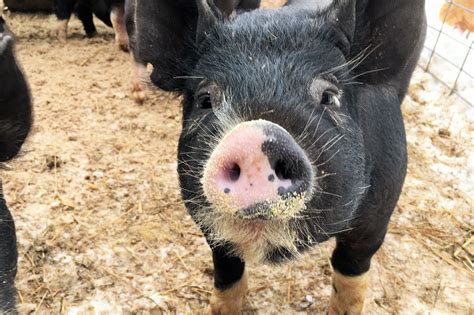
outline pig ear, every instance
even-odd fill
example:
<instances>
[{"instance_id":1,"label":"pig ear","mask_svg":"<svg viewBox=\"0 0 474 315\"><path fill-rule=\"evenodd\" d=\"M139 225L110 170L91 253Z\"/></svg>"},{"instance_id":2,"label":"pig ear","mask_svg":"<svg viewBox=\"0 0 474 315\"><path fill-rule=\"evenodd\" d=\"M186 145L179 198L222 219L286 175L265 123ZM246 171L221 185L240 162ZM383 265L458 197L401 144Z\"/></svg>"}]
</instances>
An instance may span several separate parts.
<instances>
[{"instance_id":1,"label":"pig ear","mask_svg":"<svg viewBox=\"0 0 474 315\"><path fill-rule=\"evenodd\" d=\"M342 47L349 45L352 43L354 36L356 21L356 0L292 0L288 6L298 9L313 13L318 17L329 23L331 23L333 27L339 29L343 34L346 40L340 43L339 43L343 51L349 50L349 47Z\"/></svg>"},{"instance_id":2,"label":"pig ear","mask_svg":"<svg viewBox=\"0 0 474 315\"><path fill-rule=\"evenodd\" d=\"M234 8L225 5L225 1L205 0L197 0L198 14L198 19L196 35L196 40L197 44L201 43L204 38L206 37L206 33L221 21L223 21L231 15Z\"/></svg>"},{"instance_id":3,"label":"pig ear","mask_svg":"<svg viewBox=\"0 0 474 315\"><path fill-rule=\"evenodd\" d=\"M350 43L353 41L356 23L356 1L348 0L334 0L333 8L327 13L328 19L334 21L340 28L346 36Z\"/></svg>"},{"instance_id":4,"label":"pig ear","mask_svg":"<svg viewBox=\"0 0 474 315\"><path fill-rule=\"evenodd\" d=\"M337 45L346 56L350 54L350 48L354 39L356 23L356 1L348 0L334 0L333 4L325 14L326 14L327 21L331 22L335 28L337 28L341 31L343 35L341 39Z\"/></svg>"},{"instance_id":5,"label":"pig ear","mask_svg":"<svg viewBox=\"0 0 474 315\"><path fill-rule=\"evenodd\" d=\"M194 46L196 27L198 14L195 2L187 0L183 1L173 0L131 0L126 3L126 10L127 30L130 35L130 46L135 62L153 65L153 71L151 75L152 82L161 89L168 91L178 91L183 88L184 80L176 78L187 75L188 69L192 64L192 60L195 59Z\"/></svg>"}]
</instances>

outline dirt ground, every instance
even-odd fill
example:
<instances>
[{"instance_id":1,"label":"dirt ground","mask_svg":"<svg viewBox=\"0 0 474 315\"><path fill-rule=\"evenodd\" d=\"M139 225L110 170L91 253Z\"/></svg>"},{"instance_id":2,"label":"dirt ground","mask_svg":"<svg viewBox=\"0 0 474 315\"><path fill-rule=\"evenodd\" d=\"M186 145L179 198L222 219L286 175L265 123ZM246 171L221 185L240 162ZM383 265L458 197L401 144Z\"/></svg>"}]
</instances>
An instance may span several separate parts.
<instances>
[{"instance_id":1,"label":"dirt ground","mask_svg":"<svg viewBox=\"0 0 474 315\"><path fill-rule=\"evenodd\" d=\"M180 199L176 170L176 148L181 119L179 98L160 91L149 91L149 100L142 106L135 105L129 96L131 69L128 55L115 49L113 31L100 25L98 38L85 39L78 20L71 21L69 41L65 45L58 43L51 34L55 20L52 16L12 14L8 22L18 37L17 54L28 76L34 98L35 124L22 155L1 172L7 199L16 222L20 256L17 284L21 314L197 314L205 312L212 287L212 268L210 251L200 231L188 215ZM427 74L417 71L404 107L409 144L410 164L403 195L395 212L385 243L373 261L371 285L365 308L367 314L474 314L473 230L474 162L474 111L471 107L447 95ZM300 260L280 267L249 266L250 287L246 309L248 314L321 314L325 312L331 290L329 257L334 244L330 242L314 249Z\"/></svg>"}]
</instances>

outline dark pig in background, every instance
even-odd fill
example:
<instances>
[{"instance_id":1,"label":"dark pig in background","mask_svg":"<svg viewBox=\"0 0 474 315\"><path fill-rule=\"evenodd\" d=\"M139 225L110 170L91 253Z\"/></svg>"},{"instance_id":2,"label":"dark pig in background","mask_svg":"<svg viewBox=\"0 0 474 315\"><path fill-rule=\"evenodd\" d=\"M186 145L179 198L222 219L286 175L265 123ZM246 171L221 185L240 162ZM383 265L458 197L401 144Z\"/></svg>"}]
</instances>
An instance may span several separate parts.
<instances>
[{"instance_id":1,"label":"dark pig in background","mask_svg":"<svg viewBox=\"0 0 474 315\"><path fill-rule=\"evenodd\" d=\"M137 0L125 0L125 19L127 33L129 37L129 44L133 63L132 88L131 86L132 96L136 103L141 104L146 100L146 87L147 75L146 65L151 58L149 55L153 53L153 49L166 50L170 50L166 52L162 55L171 56L175 53L179 56L186 57L183 50L188 49L187 45L193 41L183 41L184 36L188 39L196 34L197 18L198 14L196 1L183 0L169 1L158 1L149 9L160 10L160 15L168 15L174 18L166 20L171 24L164 23L159 25L159 30L152 28L158 26L156 22L149 28L144 27L144 22L154 18L155 11L145 12L148 7L146 3L137 7ZM216 0L216 4L229 16L255 9L260 6L260 0ZM181 59L166 58L159 63L167 64L171 68L179 68L183 66ZM162 73L163 78L155 78L165 85L172 82L167 76L167 73ZM138 23L140 28L140 34L137 33L138 29L135 23ZM156 38L160 42L153 42ZM136 19L143 20L137 22ZM170 89L173 87L164 87Z\"/></svg>"},{"instance_id":2,"label":"dark pig in background","mask_svg":"<svg viewBox=\"0 0 474 315\"><path fill-rule=\"evenodd\" d=\"M5 162L13 158L19 151L31 127L32 115L30 95L26 80L16 61L14 54L14 43L13 36L6 26L4 19L0 13L0 162ZM14 222L3 195L2 181L0 176L0 314L16 314L15 302L16 298L16 291L14 285L17 267L17 252L15 228ZM0 0L0 12L3 12L3 0Z\"/></svg>"},{"instance_id":3,"label":"dark pig in background","mask_svg":"<svg viewBox=\"0 0 474 315\"><path fill-rule=\"evenodd\" d=\"M7 6L9 10L17 12L45 12L49 13L52 12L53 4L53 0L5 0L5 6Z\"/></svg>"},{"instance_id":4,"label":"dark pig in background","mask_svg":"<svg viewBox=\"0 0 474 315\"><path fill-rule=\"evenodd\" d=\"M54 0L54 11L58 19L57 34L59 40L65 42L67 38L68 21L74 11L82 23L87 37L94 37L97 33L93 20L93 14L108 26L113 27L115 34L115 39L116 43L121 50L128 51L128 37L126 31L124 13L125 0L100 0L96 1L88 0Z\"/></svg>"},{"instance_id":5,"label":"dark pig in background","mask_svg":"<svg viewBox=\"0 0 474 315\"><path fill-rule=\"evenodd\" d=\"M328 310L329 314L360 314L363 308L372 257L383 243L390 217L399 198L406 173L407 154L405 132L400 108L422 47L426 26L423 0L324 0L292 0L283 8L240 12L232 9L233 1L166 1L142 0L135 3L133 53L142 64L153 64L152 82L163 89L183 95L183 128L178 147L178 169L183 199L190 214L201 228L212 250L214 266L214 291L210 301L210 313L215 314L240 314L247 285L245 262L277 264L299 256L311 247L332 237L336 237L336 247L332 255L333 287Z\"/></svg>"}]
</instances>

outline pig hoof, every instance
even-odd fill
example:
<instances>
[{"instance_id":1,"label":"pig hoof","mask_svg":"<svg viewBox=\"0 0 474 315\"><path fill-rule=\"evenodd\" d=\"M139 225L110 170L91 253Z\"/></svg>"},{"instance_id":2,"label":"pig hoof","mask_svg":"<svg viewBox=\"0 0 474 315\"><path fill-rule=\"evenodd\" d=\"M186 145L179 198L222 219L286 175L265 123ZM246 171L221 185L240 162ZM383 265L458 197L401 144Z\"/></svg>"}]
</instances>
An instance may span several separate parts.
<instances>
[{"instance_id":1,"label":"pig hoof","mask_svg":"<svg viewBox=\"0 0 474 315\"><path fill-rule=\"evenodd\" d=\"M208 315L240 315L242 307L243 301L242 301L235 299L232 301L223 301L216 299L211 299L210 305L208 311Z\"/></svg>"},{"instance_id":2,"label":"pig hoof","mask_svg":"<svg viewBox=\"0 0 474 315\"><path fill-rule=\"evenodd\" d=\"M213 315L236 315L241 314L243 304L244 300L247 290L247 278L245 273L239 282L235 283L232 287L223 291L216 289L215 288L212 296L210 300L210 304L208 314Z\"/></svg>"},{"instance_id":3,"label":"pig hoof","mask_svg":"<svg viewBox=\"0 0 474 315\"><path fill-rule=\"evenodd\" d=\"M64 32L58 31L57 33L57 37L58 41L62 44L65 44L67 41L67 34Z\"/></svg>"},{"instance_id":4,"label":"pig hoof","mask_svg":"<svg viewBox=\"0 0 474 315\"><path fill-rule=\"evenodd\" d=\"M129 48L128 37L123 37L125 38L116 38L115 40L116 44L119 48L121 50L125 52L129 52Z\"/></svg>"},{"instance_id":5,"label":"pig hoof","mask_svg":"<svg viewBox=\"0 0 474 315\"><path fill-rule=\"evenodd\" d=\"M369 281L368 272L358 276L345 276L337 272L334 272L333 277L333 291L330 300L330 304L328 312L328 315L357 315L362 313L364 305L365 296Z\"/></svg>"},{"instance_id":6,"label":"pig hoof","mask_svg":"<svg viewBox=\"0 0 474 315\"><path fill-rule=\"evenodd\" d=\"M118 43L118 46L121 51L125 52L129 52L129 50L128 43Z\"/></svg>"},{"instance_id":7,"label":"pig hoof","mask_svg":"<svg viewBox=\"0 0 474 315\"><path fill-rule=\"evenodd\" d=\"M137 104L141 105L145 102L146 98L145 87L141 82L134 82L132 85L131 93L132 91L132 97Z\"/></svg>"},{"instance_id":8,"label":"pig hoof","mask_svg":"<svg viewBox=\"0 0 474 315\"><path fill-rule=\"evenodd\" d=\"M59 42L64 44L67 40L67 27L68 21L66 20L60 20L57 25L55 31L56 36Z\"/></svg>"},{"instance_id":9,"label":"pig hoof","mask_svg":"<svg viewBox=\"0 0 474 315\"><path fill-rule=\"evenodd\" d=\"M97 31L93 31L93 32L86 33L86 37L88 38L92 38L96 36L97 36L98 32L97 34Z\"/></svg>"}]
</instances>

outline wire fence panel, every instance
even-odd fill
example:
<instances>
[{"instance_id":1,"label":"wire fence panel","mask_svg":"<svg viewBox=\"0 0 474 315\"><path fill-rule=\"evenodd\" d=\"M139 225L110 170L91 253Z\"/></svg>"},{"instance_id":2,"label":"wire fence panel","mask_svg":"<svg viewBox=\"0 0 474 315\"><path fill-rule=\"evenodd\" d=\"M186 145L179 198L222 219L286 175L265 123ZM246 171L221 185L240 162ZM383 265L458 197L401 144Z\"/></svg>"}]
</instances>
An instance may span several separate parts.
<instances>
[{"instance_id":1,"label":"wire fence panel","mask_svg":"<svg viewBox=\"0 0 474 315\"><path fill-rule=\"evenodd\" d=\"M455 93L464 101L474 107L474 52L473 35L470 33L474 31L474 0L428 0L426 3L426 10L428 23L427 34L424 48L420 59L419 66L429 73L436 79L448 88L451 94Z\"/></svg>"}]
</instances>

